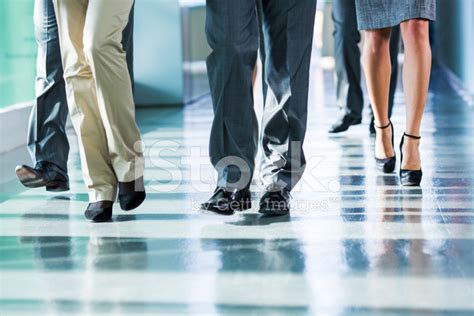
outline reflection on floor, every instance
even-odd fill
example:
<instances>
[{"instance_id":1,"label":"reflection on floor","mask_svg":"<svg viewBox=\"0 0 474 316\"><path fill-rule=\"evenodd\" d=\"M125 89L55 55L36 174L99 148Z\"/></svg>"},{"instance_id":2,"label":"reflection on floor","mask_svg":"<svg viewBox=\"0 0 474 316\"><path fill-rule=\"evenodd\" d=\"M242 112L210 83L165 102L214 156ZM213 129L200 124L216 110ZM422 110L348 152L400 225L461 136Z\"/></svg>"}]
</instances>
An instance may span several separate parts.
<instances>
[{"instance_id":1,"label":"reflection on floor","mask_svg":"<svg viewBox=\"0 0 474 316\"><path fill-rule=\"evenodd\" d=\"M148 201L136 211L125 213L116 208L113 222L100 224L86 223L82 216L87 199L81 178L77 146L73 146L70 161L72 189L68 194L55 195L40 189L26 191L6 197L0 207L0 313L5 314L74 314L83 315L99 313L126 314L168 314L341 315L470 315L474 310L474 236L472 135L473 111L447 89L435 73L425 118L422 147L425 177L421 188L400 188L396 174L383 176L374 170L373 141L368 134L367 124L357 126L344 135L329 137L326 131L337 115L331 72L325 72L315 64L313 71L309 125L306 146L309 164L304 179L294 194L294 209L291 217L265 218L258 216L255 209L228 217L199 213L197 205L209 196L214 181L207 157L201 158L206 165L196 166L199 157L207 155L208 137L212 114L209 98L204 98L181 111L175 108L140 110L138 117L147 148ZM403 96L399 92L393 120L398 138L403 131ZM258 187L254 186L254 199L258 199Z\"/></svg>"}]
</instances>

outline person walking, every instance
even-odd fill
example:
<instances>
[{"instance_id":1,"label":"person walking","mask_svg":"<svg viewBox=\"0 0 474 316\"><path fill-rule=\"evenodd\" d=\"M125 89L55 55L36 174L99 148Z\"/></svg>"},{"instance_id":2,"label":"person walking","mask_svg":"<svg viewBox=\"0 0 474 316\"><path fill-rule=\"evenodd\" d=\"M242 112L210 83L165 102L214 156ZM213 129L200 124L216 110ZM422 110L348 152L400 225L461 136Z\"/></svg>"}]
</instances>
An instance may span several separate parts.
<instances>
[{"instance_id":1,"label":"person walking","mask_svg":"<svg viewBox=\"0 0 474 316\"><path fill-rule=\"evenodd\" d=\"M110 220L112 213L112 207L118 193L120 205L123 210L130 210L139 206L146 199L143 176L144 164L140 132L135 121L135 108L133 100L132 86L122 43L122 34L127 24L134 1L130 0L105 1L101 0L53 0L57 20L62 61L70 115L78 138L82 169L85 182L89 192L89 204L85 213L87 219L93 221L103 221Z\"/></svg>"},{"instance_id":2,"label":"person walking","mask_svg":"<svg viewBox=\"0 0 474 316\"><path fill-rule=\"evenodd\" d=\"M28 130L28 149L34 163L33 167L26 165L20 165L16 167L16 174L23 185L30 188L45 187L47 191L60 192L69 191L69 181L67 164L69 151L69 144L66 133L66 122L68 114L68 109L59 42L57 22L53 4L53 0L34 0L34 16L35 38L38 45L37 61L36 92L36 101L31 112ZM127 63L132 83L133 85L133 7L127 25L123 32L122 43L126 52Z\"/></svg>"},{"instance_id":3,"label":"person walking","mask_svg":"<svg viewBox=\"0 0 474 316\"><path fill-rule=\"evenodd\" d=\"M360 30L364 30L366 37L363 60L369 94L373 108L376 128L375 157L377 167L384 172L389 173L394 171L396 159L394 148L394 128L389 118L388 103L391 69L389 49L391 32L394 26L400 25L401 33L405 50L405 58L403 70L403 77L406 108L406 123L405 130L400 143L400 180L402 185L411 186L419 186L422 179L422 171L419 147L421 136L421 124L427 96L432 63L432 55L429 37L429 21L434 21L436 16L436 0L356 0L358 26Z\"/></svg>"},{"instance_id":4,"label":"person walking","mask_svg":"<svg viewBox=\"0 0 474 316\"><path fill-rule=\"evenodd\" d=\"M262 146L265 160L262 172L262 179L265 184L265 191L260 201L259 212L268 215L285 215L289 213L290 192L302 176L306 163L302 147L306 130L308 99L309 75L316 4L316 0L262 0L263 33L265 48L265 63L264 72L266 95L260 140L254 105L252 86L252 74L256 63L259 44L259 31L256 10L256 0L207 0L206 5L207 10L206 33L212 51L207 60L207 66L214 112L214 116L210 139L210 151L211 161L218 174L217 188L211 198L201 205L203 209L222 214L231 214L251 207L251 194L249 189L255 168L255 157L258 145Z\"/></svg>"},{"instance_id":5,"label":"person walking","mask_svg":"<svg viewBox=\"0 0 474 316\"><path fill-rule=\"evenodd\" d=\"M328 133L338 133L346 131L353 125L361 124L364 105L364 97L361 85L361 53L359 47L361 36L357 25L356 0L333 0L333 8L332 19L334 23L335 60L337 104L341 110L342 114L330 128ZM392 28L390 47L391 73L389 94L388 111L389 117L391 117L398 78L398 58L400 35L399 25ZM373 111L371 110L369 129L370 135L375 135L374 118Z\"/></svg>"}]
</instances>

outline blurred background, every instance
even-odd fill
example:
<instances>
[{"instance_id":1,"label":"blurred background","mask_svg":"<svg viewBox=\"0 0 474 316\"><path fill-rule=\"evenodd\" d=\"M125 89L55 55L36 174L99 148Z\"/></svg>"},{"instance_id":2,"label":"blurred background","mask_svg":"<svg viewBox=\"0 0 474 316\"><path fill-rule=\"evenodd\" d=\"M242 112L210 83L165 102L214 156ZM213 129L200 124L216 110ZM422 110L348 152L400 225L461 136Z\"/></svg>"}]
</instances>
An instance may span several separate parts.
<instances>
[{"instance_id":1,"label":"blurred background","mask_svg":"<svg viewBox=\"0 0 474 316\"><path fill-rule=\"evenodd\" d=\"M31 163L26 146L28 120L34 100L36 49L33 24L33 0L0 0L0 315L158 315L196 314L201 315L371 315L375 316L422 315L463 316L474 315L474 162L472 158L474 145L474 0L438 0L438 21L430 26L434 56L432 77L422 128L423 187L401 188L397 173L387 175L376 172L374 164L374 140L368 133L368 100L366 96L363 123L344 134L330 135L327 130L339 115L336 97L332 2L319 0L315 26L309 97L308 129L305 144L309 164L298 190L293 190L294 201L303 202L292 210L291 216L270 218L259 216L255 209L225 217L199 213L199 205L208 198L215 184L212 165L208 164L194 168L188 161L208 161L209 133L213 117L205 60L209 52L204 32L206 12L204 0L136 0L135 11L134 53L136 117L145 143L147 200L139 209L125 214L115 208L112 223L88 224L82 215L88 199L83 180L76 137L70 125L67 131L71 146L68 163L71 191L60 194L22 187L15 174L15 165ZM405 121L404 98L400 75L393 114L396 138L400 139ZM254 89L256 113L260 116L263 108L261 80L256 79ZM402 68L404 57L402 48L398 58ZM201 177L191 177L196 168ZM252 187L254 198L260 193Z\"/></svg>"},{"instance_id":2,"label":"blurred background","mask_svg":"<svg viewBox=\"0 0 474 316\"><path fill-rule=\"evenodd\" d=\"M136 56L135 61L137 93L136 105L181 104L186 103L189 92L198 94L202 91L186 91L183 76L184 71L206 71L203 62L208 52L204 31L205 13L205 0L136 0L135 43ZM0 108L4 109L13 105L30 101L34 99L34 89L36 49L33 26L33 8L34 0L0 0L0 7L0 87ZM438 23L436 23L434 37L437 60L445 65L470 92L474 94L474 62L471 57L474 50L474 0L438 0ZM322 56L330 57L332 53L332 41L331 1L318 0L317 45L322 51Z\"/></svg>"},{"instance_id":3,"label":"blurred background","mask_svg":"<svg viewBox=\"0 0 474 316\"><path fill-rule=\"evenodd\" d=\"M208 94L209 89L206 77L205 59L209 52L204 32L205 16L205 0L137 0L135 11L135 78L136 92L135 96L137 107L183 107ZM36 50L33 25L33 12L34 0L0 0L0 154L19 148L23 148L25 144L28 118L34 97ZM455 89L468 104L473 104L474 86L474 60L471 55L474 50L474 0L438 0L438 21L433 25L432 36L435 63L446 79L445 84ZM330 70L334 67L333 50L333 26L331 17L332 7L331 1L319 0L316 23L314 63L319 63L325 69ZM403 50L399 59L403 60ZM11 134L12 127L16 133ZM3 158L2 164L7 163Z\"/></svg>"}]
</instances>

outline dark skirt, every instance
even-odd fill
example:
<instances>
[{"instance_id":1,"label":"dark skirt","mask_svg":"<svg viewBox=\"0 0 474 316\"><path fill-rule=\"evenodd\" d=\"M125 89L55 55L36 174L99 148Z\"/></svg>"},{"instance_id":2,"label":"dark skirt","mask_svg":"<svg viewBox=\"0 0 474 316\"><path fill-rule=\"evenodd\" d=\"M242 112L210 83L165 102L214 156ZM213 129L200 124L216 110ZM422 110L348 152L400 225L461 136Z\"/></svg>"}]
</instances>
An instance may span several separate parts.
<instances>
[{"instance_id":1,"label":"dark skirt","mask_svg":"<svg viewBox=\"0 0 474 316\"><path fill-rule=\"evenodd\" d=\"M404 21L412 19L425 19L434 21L436 17L436 0L356 0L356 5L358 25L359 30L376 29L391 27L398 25Z\"/></svg>"}]
</instances>

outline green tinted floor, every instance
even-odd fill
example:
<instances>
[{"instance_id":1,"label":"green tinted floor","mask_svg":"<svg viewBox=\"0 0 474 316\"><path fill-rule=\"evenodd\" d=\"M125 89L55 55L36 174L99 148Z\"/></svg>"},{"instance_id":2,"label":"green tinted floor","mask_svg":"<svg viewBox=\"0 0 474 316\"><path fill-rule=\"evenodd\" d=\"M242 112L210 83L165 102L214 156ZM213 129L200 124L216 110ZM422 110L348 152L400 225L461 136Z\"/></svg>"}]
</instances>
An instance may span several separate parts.
<instances>
[{"instance_id":1,"label":"green tinted floor","mask_svg":"<svg viewBox=\"0 0 474 316\"><path fill-rule=\"evenodd\" d=\"M255 212L260 189L253 185L255 208L226 218L198 211L199 203L207 199L213 189L214 175L206 157L201 168L191 165L207 154L208 139L212 115L210 100L205 98L183 109L157 109L139 110L138 117L146 145L148 200L135 211L124 213L116 206L112 223L89 224L82 218L87 198L82 181L76 142L71 134L72 149L70 160L72 188L68 194L54 195L41 189L25 191L6 197L0 208L0 314L54 314L83 315L107 313L115 315L158 314L307 315L471 315L474 311L474 290L473 129L473 110L445 88L445 83L435 72L425 118L422 143L424 178L421 188L400 188L396 174L384 175L375 172L373 158L373 140L369 136L366 122L339 136L329 137L326 131L337 117L331 72L323 71L314 63L306 151L310 163L301 185L294 191L293 210L291 217L263 218ZM393 120L398 138L403 131L403 97L399 91Z\"/></svg>"}]
</instances>

